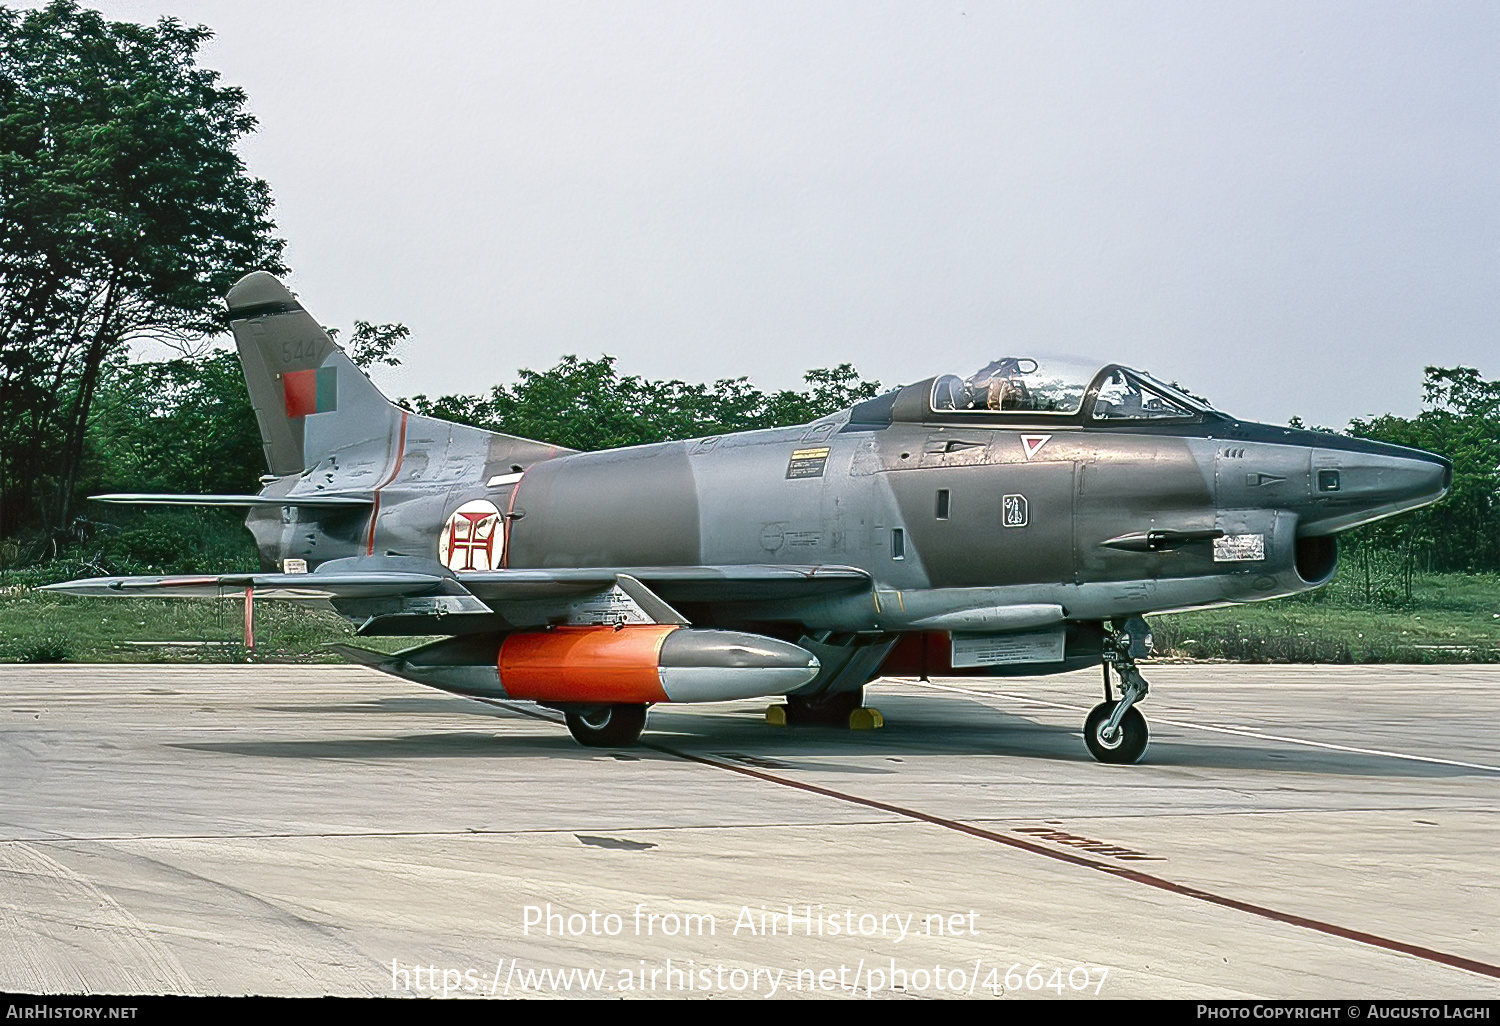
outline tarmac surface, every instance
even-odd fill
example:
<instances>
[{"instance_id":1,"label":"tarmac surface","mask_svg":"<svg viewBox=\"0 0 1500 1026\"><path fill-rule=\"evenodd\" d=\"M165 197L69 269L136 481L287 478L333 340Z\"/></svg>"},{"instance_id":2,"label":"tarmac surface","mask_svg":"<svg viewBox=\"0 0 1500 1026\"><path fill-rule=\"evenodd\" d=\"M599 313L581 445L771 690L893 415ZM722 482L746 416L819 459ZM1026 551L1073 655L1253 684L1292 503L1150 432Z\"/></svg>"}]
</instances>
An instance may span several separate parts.
<instances>
[{"instance_id":1,"label":"tarmac surface","mask_svg":"<svg viewBox=\"0 0 1500 1026\"><path fill-rule=\"evenodd\" d=\"M880 683L866 693L887 722L881 731L769 727L762 702L652 709L643 747L611 752L577 747L554 715L528 705L471 702L350 666L17 666L0 666L0 991L310 995L930 997L1466 999L1500 997L1500 667L1147 666L1152 744L1140 766L1100 766L1083 749L1080 723L1099 693L1098 670L1049 678Z\"/></svg>"}]
</instances>

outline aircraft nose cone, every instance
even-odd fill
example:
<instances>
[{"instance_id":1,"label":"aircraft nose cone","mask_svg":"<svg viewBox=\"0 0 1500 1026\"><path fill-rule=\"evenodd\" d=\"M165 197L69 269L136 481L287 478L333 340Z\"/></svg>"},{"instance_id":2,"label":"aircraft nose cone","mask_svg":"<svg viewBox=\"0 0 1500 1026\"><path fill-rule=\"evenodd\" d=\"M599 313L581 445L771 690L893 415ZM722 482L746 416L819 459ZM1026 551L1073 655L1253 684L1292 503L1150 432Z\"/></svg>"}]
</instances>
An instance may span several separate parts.
<instances>
[{"instance_id":1,"label":"aircraft nose cone","mask_svg":"<svg viewBox=\"0 0 1500 1026\"><path fill-rule=\"evenodd\" d=\"M1365 442L1354 448L1314 449L1309 484L1309 508L1298 534L1309 536L1336 534L1353 527L1438 502L1452 486L1453 471L1451 462L1442 456L1378 442Z\"/></svg>"},{"instance_id":2,"label":"aircraft nose cone","mask_svg":"<svg viewBox=\"0 0 1500 1026\"><path fill-rule=\"evenodd\" d=\"M1415 463L1416 467L1404 466L1398 470L1406 479L1407 490L1412 498L1425 498L1425 502L1435 502L1445 496L1452 486L1453 472L1451 461L1437 454L1422 453L1406 462Z\"/></svg>"}]
</instances>

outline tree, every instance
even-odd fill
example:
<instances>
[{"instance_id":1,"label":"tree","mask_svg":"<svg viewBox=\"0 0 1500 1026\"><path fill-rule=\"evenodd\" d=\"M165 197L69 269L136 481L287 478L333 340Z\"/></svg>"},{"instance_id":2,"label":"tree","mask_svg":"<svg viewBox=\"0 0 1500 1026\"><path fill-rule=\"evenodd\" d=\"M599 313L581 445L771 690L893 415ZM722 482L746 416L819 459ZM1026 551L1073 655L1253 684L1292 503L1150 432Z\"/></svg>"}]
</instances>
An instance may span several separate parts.
<instances>
[{"instance_id":1,"label":"tree","mask_svg":"<svg viewBox=\"0 0 1500 1026\"><path fill-rule=\"evenodd\" d=\"M402 358L392 355L396 346L410 337L410 329L399 323L377 325L357 319L349 343L345 348L351 362L368 373L369 368L378 363L393 367L402 365ZM340 332L338 328L323 327L325 331L336 340Z\"/></svg>"},{"instance_id":2,"label":"tree","mask_svg":"<svg viewBox=\"0 0 1500 1026\"><path fill-rule=\"evenodd\" d=\"M89 492L145 492L219 494L253 493L259 490L258 478L267 470L262 441L235 352L216 349L202 359L130 364L114 369L100 389L91 419L82 478Z\"/></svg>"},{"instance_id":3,"label":"tree","mask_svg":"<svg viewBox=\"0 0 1500 1026\"><path fill-rule=\"evenodd\" d=\"M253 493L259 490L258 478L266 468L261 438L235 353L217 348L198 358L117 366L104 376L92 409L80 479L86 492ZM173 509L86 505L70 523L65 541L74 557L86 559L101 572L163 572L252 569L257 565L252 544L243 527L244 509L205 507Z\"/></svg>"},{"instance_id":4,"label":"tree","mask_svg":"<svg viewBox=\"0 0 1500 1026\"><path fill-rule=\"evenodd\" d=\"M1390 415L1350 422L1349 434L1431 451L1446 457L1453 463L1453 487L1447 499L1416 517L1406 517L1373 527L1371 543L1407 555L1405 566L1408 579L1417 547L1425 548L1435 570L1500 570L1500 430L1500 381L1486 381L1475 368L1427 368L1424 386L1424 410L1413 420Z\"/></svg>"},{"instance_id":5,"label":"tree","mask_svg":"<svg viewBox=\"0 0 1500 1026\"><path fill-rule=\"evenodd\" d=\"M0 412L0 535L28 526L64 526L75 495L90 417L101 385L132 341L149 337L179 339L220 331L221 297L235 278L257 268L282 273L283 240L274 235L269 187L248 175L233 145L256 125L240 89L219 86L217 73L196 66L195 55L211 32L166 18L152 26L108 21L68 0L23 14L0 7Z\"/></svg>"},{"instance_id":6,"label":"tree","mask_svg":"<svg viewBox=\"0 0 1500 1026\"><path fill-rule=\"evenodd\" d=\"M415 412L584 450L592 450L802 423L876 395L880 383L862 380L851 364L809 371L804 377L810 390L762 393L744 377L717 381L712 385L675 380L657 381L617 374L614 356L585 361L569 354L548 371L520 370L516 384L497 386L486 395L415 396L410 402Z\"/></svg>"}]
</instances>

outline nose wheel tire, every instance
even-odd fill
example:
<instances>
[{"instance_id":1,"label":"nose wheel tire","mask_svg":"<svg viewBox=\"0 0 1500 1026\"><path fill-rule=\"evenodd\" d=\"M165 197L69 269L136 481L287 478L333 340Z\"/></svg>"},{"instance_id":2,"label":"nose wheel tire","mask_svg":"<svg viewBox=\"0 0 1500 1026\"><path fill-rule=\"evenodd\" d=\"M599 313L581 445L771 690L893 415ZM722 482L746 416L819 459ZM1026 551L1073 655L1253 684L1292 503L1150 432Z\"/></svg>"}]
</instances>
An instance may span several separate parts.
<instances>
[{"instance_id":1,"label":"nose wheel tire","mask_svg":"<svg viewBox=\"0 0 1500 1026\"><path fill-rule=\"evenodd\" d=\"M565 718L569 731L578 743L591 747L627 747L638 742L646 721L647 709L646 704L614 704L565 710Z\"/></svg>"},{"instance_id":2,"label":"nose wheel tire","mask_svg":"<svg viewBox=\"0 0 1500 1026\"><path fill-rule=\"evenodd\" d=\"M1096 705L1087 716L1084 727L1084 740L1091 754L1100 762L1115 764L1132 764L1140 761L1149 743L1149 729L1144 716L1133 706L1124 713L1114 737L1106 737L1104 732L1117 703L1112 701Z\"/></svg>"}]
</instances>

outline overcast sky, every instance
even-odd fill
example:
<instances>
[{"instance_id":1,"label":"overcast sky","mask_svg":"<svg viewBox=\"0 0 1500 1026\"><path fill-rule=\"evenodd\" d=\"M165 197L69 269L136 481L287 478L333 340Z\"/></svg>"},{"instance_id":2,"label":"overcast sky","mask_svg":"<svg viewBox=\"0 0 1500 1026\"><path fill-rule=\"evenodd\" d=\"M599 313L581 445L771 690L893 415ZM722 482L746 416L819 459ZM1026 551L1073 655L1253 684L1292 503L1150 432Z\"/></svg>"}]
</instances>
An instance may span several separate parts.
<instances>
[{"instance_id":1,"label":"overcast sky","mask_svg":"<svg viewBox=\"0 0 1500 1026\"><path fill-rule=\"evenodd\" d=\"M569 3L94 0L109 18L150 21L167 14L216 32L200 61L246 91L261 128L242 148L251 173L271 183L295 292L324 324L400 320L414 330L401 370L376 372L390 393L476 391L567 355L615 354L624 373L700 380L747 375L761 387L796 387L804 370L846 362L892 386L947 371L971 372L999 354L1074 353L1127 363L1179 381L1241 418L1343 425L1353 415L1418 412L1423 366L1467 364L1500 378L1500 3L1058 2Z\"/></svg>"}]
</instances>

